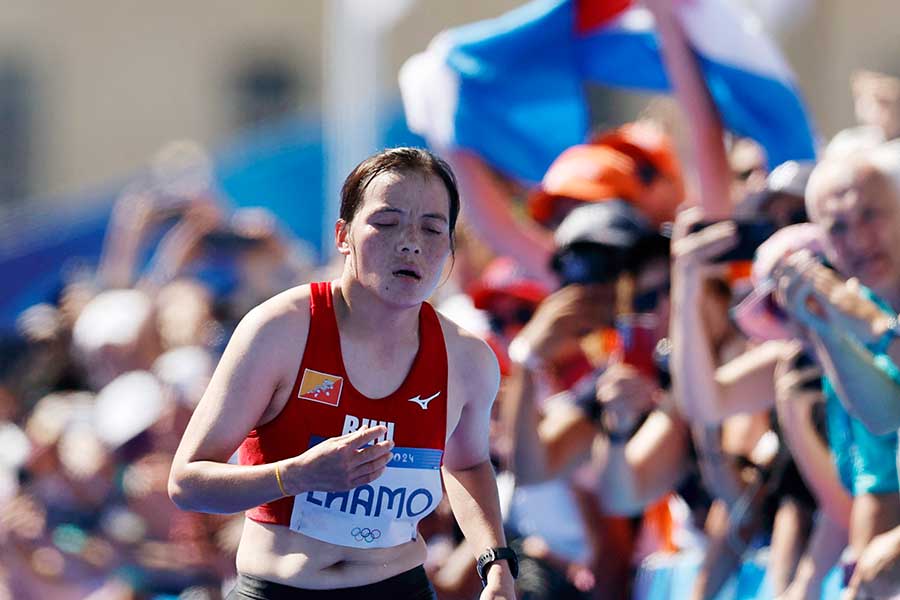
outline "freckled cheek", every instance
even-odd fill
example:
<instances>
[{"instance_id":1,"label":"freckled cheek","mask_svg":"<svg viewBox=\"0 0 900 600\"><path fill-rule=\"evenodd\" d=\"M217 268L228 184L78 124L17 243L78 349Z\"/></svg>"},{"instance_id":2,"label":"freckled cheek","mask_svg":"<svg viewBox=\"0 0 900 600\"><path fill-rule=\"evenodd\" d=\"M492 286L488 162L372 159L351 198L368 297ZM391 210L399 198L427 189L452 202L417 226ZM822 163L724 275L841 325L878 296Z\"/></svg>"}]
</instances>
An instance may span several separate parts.
<instances>
[{"instance_id":1,"label":"freckled cheek","mask_svg":"<svg viewBox=\"0 0 900 600\"><path fill-rule=\"evenodd\" d=\"M390 262L390 254L391 256L389 241L382 238L371 237L360 241L357 247L357 260L360 268L366 271L377 270L382 268Z\"/></svg>"},{"instance_id":2,"label":"freckled cheek","mask_svg":"<svg viewBox=\"0 0 900 600\"><path fill-rule=\"evenodd\" d=\"M442 245L426 249L426 262L433 271L441 272L450 255L449 245Z\"/></svg>"}]
</instances>

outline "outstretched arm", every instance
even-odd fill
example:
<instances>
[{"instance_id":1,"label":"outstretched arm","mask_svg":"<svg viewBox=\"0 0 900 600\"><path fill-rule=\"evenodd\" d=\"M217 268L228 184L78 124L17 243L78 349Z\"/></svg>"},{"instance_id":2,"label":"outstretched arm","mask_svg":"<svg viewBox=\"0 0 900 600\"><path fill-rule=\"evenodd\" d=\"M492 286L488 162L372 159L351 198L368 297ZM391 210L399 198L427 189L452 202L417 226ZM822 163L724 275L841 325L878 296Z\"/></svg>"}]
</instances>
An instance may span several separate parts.
<instances>
[{"instance_id":1,"label":"outstretched arm","mask_svg":"<svg viewBox=\"0 0 900 600\"><path fill-rule=\"evenodd\" d=\"M822 584L830 571L838 561L847 544L847 531L846 527L831 520L827 514L817 513L808 545L798 565L794 579L779 600L810 600L822 598Z\"/></svg>"},{"instance_id":2,"label":"outstretched arm","mask_svg":"<svg viewBox=\"0 0 900 600\"><path fill-rule=\"evenodd\" d=\"M515 257L529 275L551 288L557 287L556 278L550 270L549 265L554 246L552 234L534 222L517 216L509 196L498 183L482 159L471 152L459 149L448 149L441 152L449 162L457 176L461 194L464 198L463 204L466 222L474 228L480 238L498 255Z\"/></svg>"},{"instance_id":3,"label":"outstretched arm","mask_svg":"<svg viewBox=\"0 0 900 600\"><path fill-rule=\"evenodd\" d=\"M731 177L723 140L724 130L718 113L704 81L695 56L689 44L676 10L677 0L644 0L655 17L657 32L660 39L662 55L675 97L686 118L694 151L694 163L697 169L700 203L709 217L719 219L728 217L731 211L729 202Z\"/></svg>"},{"instance_id":4,"label":"outstretched arm","mask_svg":"<svg viewBox=\"0 0 900 600\"><path fill-rule=\"evenodd\" d=\"M775 279L778 283L777 298L790 315L808 329L815 343L816 355L847 410L862 421L871 432L877 435L888 434L900 427L900 371L889 352L897 348L896 342L880 349L883 339L891 341L896 314L887 312L866 296L855 280L844 281L833 271L824 266L806 250L788 256L775 271Z\"/></svg>"}]
</instances>

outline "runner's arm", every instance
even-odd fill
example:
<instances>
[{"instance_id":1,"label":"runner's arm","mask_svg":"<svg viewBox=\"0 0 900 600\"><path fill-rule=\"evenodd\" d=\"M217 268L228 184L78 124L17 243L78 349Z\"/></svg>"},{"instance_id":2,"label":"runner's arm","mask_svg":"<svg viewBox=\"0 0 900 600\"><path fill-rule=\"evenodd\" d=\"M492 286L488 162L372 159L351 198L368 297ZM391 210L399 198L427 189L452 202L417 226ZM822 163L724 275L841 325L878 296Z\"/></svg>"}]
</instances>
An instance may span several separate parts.
<instances>
[{"instance_id":1,"label":"runner's arm","mask_svg":"<svg viewBox=\"0 0 900 600\"><path fill-rule=\"evenodd\" d=\"M247 435L257 424L280 386L278 361L272 360L273 346L278 340L278 319L272 317L271 304L267 303L254 309L241 321L228 344L209 384L188 425L174 457L169 480L169 495L181 509L215 513L232 513L242 511L282 497L273 464L246 466L228 464L229 459Z\"/></svg>"},{"instance_id":2,"label":"runner's arm","mask_svg":"<svg viewBox=\"0 0 900 600\"><path fill-rule=\"evenodd\" d=\"M455 349L447 353L452 356L449 380L449 386L459 386L457 391L450 394L460 393L462 408L458 422L447 440L442 471L448 499L462 531L477 556L488 548L506 546L495 478L489 455L489 432L491 407L499 389L499 369L495 356L485 342L466 337L450 342ZM512 595L513 581L506 561L500 561L488 571L488 590Z\"/></svg>"},{"instance_id":3,"label":"runner's arm","mask_svg":"<svg viewBox=\"0 0 900 600\"><path fill-rule=\"evenodd\" d=\"M367 443L387 433L384 426L366 427L342 436L330 438L299 454L270 464L252 465L229 465L228 460L250 431L264 420L275 416L266 413L272 399L289 393L294 381L283 374L296 372L296 358L305 348L309 325L309 313L305 305L306 296L289 291L268 301L248 314L236 330L187 428L175 456L169 478L169 495L181 509L215 513L239 512L288 495L294 496L310 490L339 491L368 483L382 475L394 442L386 440L366 447Z\"/></svg>"}]
</instances>

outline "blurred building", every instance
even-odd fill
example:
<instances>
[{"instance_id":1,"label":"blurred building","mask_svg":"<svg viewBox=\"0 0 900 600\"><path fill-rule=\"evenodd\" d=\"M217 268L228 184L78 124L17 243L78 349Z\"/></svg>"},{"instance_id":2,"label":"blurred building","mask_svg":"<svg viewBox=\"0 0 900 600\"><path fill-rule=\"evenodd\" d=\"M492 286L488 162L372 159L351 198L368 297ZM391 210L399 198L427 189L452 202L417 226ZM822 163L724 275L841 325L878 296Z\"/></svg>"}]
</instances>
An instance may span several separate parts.
<instances>
[{"instance_id":1,"label":"blurred building","mask_svg":"<svg viewBox=\"0 0 900 600\"><path fill-rule=\"evenodd\" d=\"M100 0L61 2L46 0L0 0L0 206L28 197L52 197L85 190L123 177L143 165L154 151L171 138L191 137L215 146L241 129L300 110L315 116L322 111L327 0L208 0L147 2ZM867 0L865 6L840 0L821 0L811 5L809 13L778 33L822 131L829 135L852 121L852 105L847 87L850 74L858 65L900 74L900 40L895 30L900 8L894 0ZM379 76L381 96L396 97L396 70L407 56L421 49L440 29L499 14L521 2L517 0L416 0L390 30L384 50L386 68ZM348 2L364 11L378 10L382 2Z\"/></svg>"},{"instance_id":2,"label":"blurred building","mask_svg":"<svg viewBox=\"0 0 900 600\"><path fill-rule=\"evenodd\" d=\"M190 137L215 146L240 129L299 110L317 114L322 107L325 0L208 0L143 2L103 0L60 2L52 0L0 0L0 205L25 197L48 197L85 190L126 176L144 163L155 150L172 138ZM420 49L443 27L495 15L517 4L516 0L464 0L447 3L424 0L412 6L385 49L391 73L382 76L385 93L395 94L396 69L408 55ZM357 2L362 10L374 10L380 2Z\"/></svg>"}]
</instances>

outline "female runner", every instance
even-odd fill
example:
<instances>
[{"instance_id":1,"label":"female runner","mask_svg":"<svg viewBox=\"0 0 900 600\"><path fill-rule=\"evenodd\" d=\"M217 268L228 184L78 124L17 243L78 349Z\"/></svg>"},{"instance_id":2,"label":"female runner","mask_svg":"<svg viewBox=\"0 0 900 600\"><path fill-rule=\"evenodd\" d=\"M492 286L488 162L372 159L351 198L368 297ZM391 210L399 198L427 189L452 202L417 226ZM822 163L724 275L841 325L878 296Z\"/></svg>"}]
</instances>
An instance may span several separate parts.
<instances>
[{"instance_id":1,"label":"female runner","mask_svg":"<svg viewBox=\"0 0 900 600\"><path fill-rule=\"evenodd\" d=\"M489 346L436 313L425 300L434 292L453 247L453 233L460 205L454 176L445 163L425 150L399 147L376 154L357 166L344 183L335 235L336 247L346 260L339 280L294 287L255 307L238 325L175 454L169 482L169 494L181 509L218 513L247 512L237 555L238 583L228 598L431 598L435 596L422 567L427 550L416 524L439 504L444 487L460 527L477 555L485 587L481 599L513 598L516 559L505 546L493 469L488 460L489 412L500 382L497 363ZM227 462L237 449L239 465Z\"/></svg>"}]
</instances>

